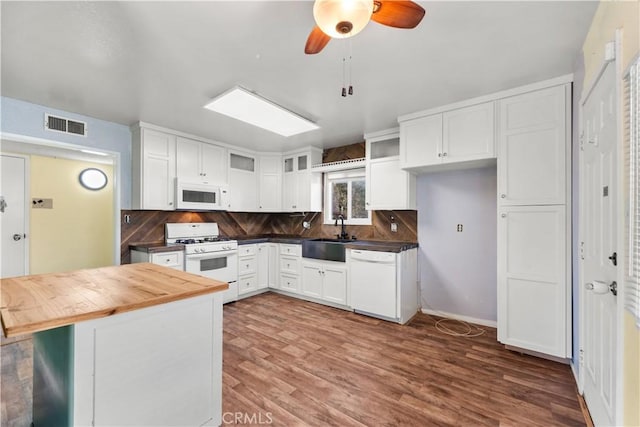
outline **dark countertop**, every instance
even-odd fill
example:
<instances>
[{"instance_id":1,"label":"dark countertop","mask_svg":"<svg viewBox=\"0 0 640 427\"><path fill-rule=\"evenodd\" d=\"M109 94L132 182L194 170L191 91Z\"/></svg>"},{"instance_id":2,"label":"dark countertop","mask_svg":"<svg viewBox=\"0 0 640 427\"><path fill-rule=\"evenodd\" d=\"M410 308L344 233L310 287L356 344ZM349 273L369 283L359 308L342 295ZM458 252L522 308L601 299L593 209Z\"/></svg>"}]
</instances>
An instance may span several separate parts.
<instances>
[{"instance_id":1,"label":"dark countertop","mask_svg":"<svg viewBox=\"0 0 640 427\"><path fill-rule=\"evenodd\" d=\"M157 253L177 251L184 251L184 245L180 244L170 244L168 245L162 242L155 242L153 243L141 243L133 244L129 245L129 249L147 253Z\"/></svg>"},{"instance_id":2,"label":"dark countertop","mask_svg":"<svg viewBox=\"0 0 640 427\"><path fill-rule=\"evenodd\" d=\"M364 240L360 241L356 241L344 244L347 249L354 249L374 251L391 252L397 253L412 249L419 247L418 243L412 242L381 241L373 241Z\"/></svg>"},{"instance_id":3,"label":"dark countertop","mask_svg":"<svg viewBox=\"0 0 640 427\"><path fill-rule=\"evenodd\" d=\"M345 244L346 249L355 249L398 253L404 251L419 247L418 243L414 242L392 241L362 240L356 240ZM284 236L273 235L269 236L243 236L235 238L239 245L262 243L266 242L292 244L302 244L303 241L318 238L316 237Z\"/></svg>"},{"instance_id":4,"label":"dark countertop","mask_svg":"<svg viewBox=\"0 0 640 427\"><path fill-rule=\"evenodd\" d=\"M237 236L232 239L238 240L238 245L252 244L269 242L273 243L294 244L302 244L302 240L303 241L308 239L303 237L292 235L259 235L257 236Z\"/></svg>"}]
</instances>

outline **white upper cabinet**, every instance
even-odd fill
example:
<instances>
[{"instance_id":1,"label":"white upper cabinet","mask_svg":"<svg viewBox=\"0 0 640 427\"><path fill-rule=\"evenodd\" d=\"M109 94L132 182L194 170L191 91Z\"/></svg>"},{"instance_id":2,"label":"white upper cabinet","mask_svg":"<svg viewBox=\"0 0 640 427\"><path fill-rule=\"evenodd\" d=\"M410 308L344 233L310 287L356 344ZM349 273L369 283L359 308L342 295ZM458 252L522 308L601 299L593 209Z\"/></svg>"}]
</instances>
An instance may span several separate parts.
<instances>
[{"instance_id":1,"label":"white upper cabinet","mask_svg":"<svg viewBox=\"0 0 640 427\"><path fill-rule=\"evenodd\" d=\"M257 210L258 187L256 158L248 153L229 151L229 202L227 208L229 211L254 212Z\"/></svg>"},{"instance_id":2,"label":"white upper cabinet","mask_svg":"<svg viewBox=\"0 0 640 427\"><path fill-rule=\"evenodd\" d=\"M523 205L564 204L566 200L566 182L567 143L565 89L563 85L507 98L499 101L500 121L500 149L498 175L498 186L499 204L504 205Z\"/></svg>"},{"instance_id":3,"label":"white upper cabinet","mask_svg":"<svg viewBox=\"0 0 640 427\"><path fill-rule=\"evenodd\" d=\"M227 176L226 148L221 147L210 144L204 143L201 146L201 164L203 176L209 183L217 184L228 183Z\"/></svg>"},{"instance_id":4,"label":"white upper cabinet","mask_svg":"<svg viewBox=\"0 0 640 427\"><path fill-rule=\"evenodd\" d=\"M313 148L312 149L299 152L285 153L282 160L283 168L283 211L288 212L320 212L322 209L322 179L321 174L311 173L311 165L322 163L322 150Z\"/></svg>"},{"instance_id":5,"label":"white upper cabinet","mask_svg":"<svg viewBox=\"0 0 640 427\"><path fill-rule=\"evenodd\" d=\"M494 102L489 102L443 113L443 139L442 158L443 162L462 162L483 159L495 158L494 111Z\"/></svg>"},{"instance_id":6,"label":"white upper cabinet","mask_svg":"<svg viewBox=\"0 0 640 427\"><path fill-rule=\"evenodd\" d=\"M282 168L281 166L282 156L278 155L262 155L259 159L259 201L258 210L261 212L282 212L282 195L283 191L282 174Z\"/></svg>"},{"instance_id":7,"label":"white upper cabinet","mask_svg":"<svg viewBox=\"0 0 640 427\"><path fill-rule=\"evenodd\" d=\"M227 182L227 171L226 152L225 148L177 136L176 158L177 176L180 180L195 183L221 184Z\"/></svg>"},{"instance_id":8,"label":"white upper cabinet","mask_svg":"<svg viewBox=\"0 0 640 427\"><path fill-rule=\"evenodd\" d=\"M400 164L403 169L409 169L432 165L441 163L442 139L442 114L439 114L431 116L418 118L400 123Z\"/></svg>"},{"instance_id":9,"label":"white upper cabinet","mask_svg":"<svg viewBox=\"0 0 640 427\"><path fill-rule=\"evenodd\" d=\"M174 202L176 169L176 137L173 135L141 127L133 128L132 147L132 209L161 210L175 210Z\"/></svg>"},{"instance_id":10,"label":"white upper cabinet","mask_svg":"<svg viewBox=\"0 0 640 427\"><path fill-rule=\"evenodd\" d=\"M397 128L365 135L366 143L366 209L371 210L395 210L416 209L416 195L415 176L400 168L400 147L399 130Z\"/></svg>"},{"instance_id":11,"label":"white upper cabinet","mask_svg":"<svg viewBox=\"0 0 640 427\"><path fill-rule=\"evenodd\" d=\"M400 165L404 169L416 172L425 172L441 169L449 169L464 167L482 166L488 160L495 159L494 101L479 104L427 116L407 119L400 119Z\"/></svg>"}]
</instances>

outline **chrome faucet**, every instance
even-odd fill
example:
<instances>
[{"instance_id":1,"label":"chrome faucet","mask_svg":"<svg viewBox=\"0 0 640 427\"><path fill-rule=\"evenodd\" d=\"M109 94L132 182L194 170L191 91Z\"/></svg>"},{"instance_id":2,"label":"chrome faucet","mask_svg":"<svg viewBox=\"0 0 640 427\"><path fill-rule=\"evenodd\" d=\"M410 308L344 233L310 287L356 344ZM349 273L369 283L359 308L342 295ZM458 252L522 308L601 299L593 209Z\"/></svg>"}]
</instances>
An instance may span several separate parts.
<instances>
[{"instance_id":1,"label":"chrome faucet","mask_svg":"<svg viewBox=\"0 0 640 427\"><path fill-rule=\"evenodd\" d=\"M348 239L349 237L348 232L347 234L344 222L344 216L341 214L339 214L335 221L335 226L339 225L338 224L338 220L342 221L341 222L341 233L336 236L340 239Z\"/></svg>"}]
</instances>

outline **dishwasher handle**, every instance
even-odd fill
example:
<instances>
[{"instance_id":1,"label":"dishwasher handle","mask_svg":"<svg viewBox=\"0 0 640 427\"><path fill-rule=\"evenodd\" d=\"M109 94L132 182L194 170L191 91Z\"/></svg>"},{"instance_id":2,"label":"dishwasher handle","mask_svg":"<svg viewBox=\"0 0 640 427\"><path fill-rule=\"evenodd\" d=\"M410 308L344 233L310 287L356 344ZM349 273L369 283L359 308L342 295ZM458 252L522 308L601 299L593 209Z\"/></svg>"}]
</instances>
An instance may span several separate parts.
<instances>
[{"instance_id":1,"label":"dishwasher handle","mask_svg":"<svg viewBox=\"0 0 640 427\"><path fill-rule=\"evenodd\" d=\"M394 264L396 261L396 253L388 252L375 251L361 250L355 250L351 249L351 260L358 261L373 263L384 264Z\"/></svg>"}]
</instances>

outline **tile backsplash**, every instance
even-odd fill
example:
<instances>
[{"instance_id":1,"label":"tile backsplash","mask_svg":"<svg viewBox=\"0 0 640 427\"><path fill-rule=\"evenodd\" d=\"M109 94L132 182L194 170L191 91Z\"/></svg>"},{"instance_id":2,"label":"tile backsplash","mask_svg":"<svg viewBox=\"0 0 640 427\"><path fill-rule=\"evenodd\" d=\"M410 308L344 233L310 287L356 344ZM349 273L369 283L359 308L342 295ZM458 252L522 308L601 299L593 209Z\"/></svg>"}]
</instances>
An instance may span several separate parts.
<instances>
[{"instance_id":1,"label":"tile backsplash","mask_svg":"<svg viewBox=\"0 0 640 427\"><path fill-rule=\"evenodd\" d=\"M122 210L121 215L121 263L130 263L129 244L160 242L164 241L164 224L172 222L218 222L221 235L236 238L245 236L268 235L311 237L335 237L340 231L340 226L324 225L322 213L293 214L283 213L202 212L131 210ZM347 232L359 239L408 241L417 242L417 211L404 210L402 211L372 211L372 225L346 226ZM397 232L391 232L391 222L398 223ZM309 230L303 227L304 220L311 223ZM127 224L124 219L127 214L129 219Z\"/></svg>"}]
</instances>

